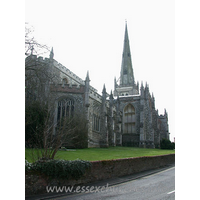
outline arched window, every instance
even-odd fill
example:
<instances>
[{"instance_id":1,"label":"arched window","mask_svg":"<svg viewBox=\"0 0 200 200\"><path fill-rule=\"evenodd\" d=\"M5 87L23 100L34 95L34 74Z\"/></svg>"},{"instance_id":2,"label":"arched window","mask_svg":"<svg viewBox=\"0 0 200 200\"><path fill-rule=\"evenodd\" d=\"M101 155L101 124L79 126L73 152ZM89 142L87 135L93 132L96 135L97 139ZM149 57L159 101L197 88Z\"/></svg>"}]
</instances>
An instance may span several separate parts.
<instances>
[{"instance_id":1,"label":"arched window","mask_svg":"<svg viewBox=\"0 0 200 200\"><path fill-rule=\"evenodd\" d=\"M74 113L74 100L70 99L63 99L58 102L57 113L57 121L61 121L62 118L67 117L73 117Z\"/></svg>"},{"instance_id":2,"label":"arched window","mask_svg":"<svg viewBox=\"0 0 200 200\"><path fill-rule=\"evenodd\" d=\"M100 117L98 115L94 114L93 117L93 130L99 132L100 130Z\"/></svg>"},{"instance_id":3,"label":"arched window","mask_svg":"<svg viewBox=\"0 0 200 200\"><path fill-rule=\"evenodd\" d=\"M63 84L68 84L68 79L67 78L63 78Z\"/></svg>"},{"instance_id":4,"label":"arched window","mask_svg":"<svg viewBox=\"0 0 200 200\"><path fill-rule=\"evenodd\" d=\"M101 104L99 102L95 101L94 100L93 107L93 111L92 118L93 116L92 126L92 130L96 132L100 132L100 116Z\"/></svg>"},{"instance_id":5,"label":"arched window","mask_svg":"<svg viewBox=\"0 0 200 200\"><path fill-rule=\"evenodd\" d=\"M135 133L135 110L133 106L134 105L128 104L124 109L124 114L123 118L124 124L124 133Z\"/></svg>"},{"instance_id":6,"label":"arched window","mask_svg":"<svg viewBox=\"0 0 200 200\"><path fill-rule=\"evenodd\" d=\"M68 83L68 79L67 78L63 78L62 81L62 87L65 87Z\"/></svg>"}]
</instances>

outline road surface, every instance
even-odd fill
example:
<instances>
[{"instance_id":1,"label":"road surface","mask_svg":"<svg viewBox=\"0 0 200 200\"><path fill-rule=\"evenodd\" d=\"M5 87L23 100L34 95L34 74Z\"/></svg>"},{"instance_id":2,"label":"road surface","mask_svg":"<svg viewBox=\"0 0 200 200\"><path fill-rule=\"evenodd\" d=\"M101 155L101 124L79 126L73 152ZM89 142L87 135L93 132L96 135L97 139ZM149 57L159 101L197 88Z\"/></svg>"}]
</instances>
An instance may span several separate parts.
<instances>
[{"instance_id":1,"label":"road surface","mask_svg":"<svg viewBox=\"0 0 200 200\"><path fill-rule=\"evenodd\" d=\"M157 173L123 183L113 186L109 186L109 184L102 186L91 186L85 187L87 186L76 188L77 192L73 194L60 197L53 199L62 200L95 200L93 199L102 200L148 200L156 200L175 199L175 166L170 168L166 169Z\"/></svg>"}]
</instances>

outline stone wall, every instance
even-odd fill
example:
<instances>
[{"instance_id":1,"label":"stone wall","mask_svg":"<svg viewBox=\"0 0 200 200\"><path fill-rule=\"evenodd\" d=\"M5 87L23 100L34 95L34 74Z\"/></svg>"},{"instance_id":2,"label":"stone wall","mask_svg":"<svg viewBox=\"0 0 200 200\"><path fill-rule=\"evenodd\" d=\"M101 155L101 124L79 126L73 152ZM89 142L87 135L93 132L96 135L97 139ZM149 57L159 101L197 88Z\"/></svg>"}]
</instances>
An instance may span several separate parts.
<instances>
[{"instance_id":1,"label":"stone wall","mask_svg":"<svg viewBox=\"0 0 200 200\"><path fill-rule=\"evenodd\" d=\"M91 169L87 171L83 177L78 180L50 179L42 175L37 174L33 174L27 173L25 177L25 183L26 195L32 195L37 194L46 193L46 186L70 186L89 183L101 180L113 178L128 175L147 170L154 169L175 163L175 154L170 154L166 155L158 156L144 157L132 158L112 160L97 161L93 161Z\"/></svg>"},{"instance_id":2,"label":"stone wall","mask_svg":"<svg viewBox=\"0 0 200 200\"><path fill-rule=\"evenodd\" d=\"M100 161L96 161L92 162L92 167L91 172L87 175L89 175L90 180L94 181L106 179L128 175L147 170L154 169L170 164L175 163L175 154L171 154L167 155L158 156L144 157L134 158L120 159L114 160Z\"/></svg>"}]
</instances>

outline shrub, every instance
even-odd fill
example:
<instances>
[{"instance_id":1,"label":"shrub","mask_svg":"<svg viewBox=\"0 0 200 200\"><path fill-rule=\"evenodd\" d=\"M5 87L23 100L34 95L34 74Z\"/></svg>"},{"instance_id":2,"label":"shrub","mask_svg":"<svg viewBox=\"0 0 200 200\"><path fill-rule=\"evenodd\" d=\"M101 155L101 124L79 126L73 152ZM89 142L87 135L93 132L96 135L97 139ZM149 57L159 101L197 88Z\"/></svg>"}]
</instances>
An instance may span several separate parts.
<instances>
[{"instance_id":1,"label":"shrub","mask_svg":"<svg viewBox=\"0 0 200 200\"><path fill-rule=\"evenodd\" d=\"M175 149L175 144L171 143L171 141L167 139L162 139L160 143L161 150L162 149Z\"/></svg>"},{"instance_id":2,"label":"shrub","mask_svg":"<svg viewBox=\"0 0 200 200\"><path fill-rule=\"evenodd\" d=\"M173 141L171 144L173 148L174 150L175 148L175 143Z\"/></svg>"},{"instance_id":3,"label":"shrub","mask_svg":"<svg viewBox=\"0 0 200 200\"><path fill-rule=\"evenodd\" d=\"M25 171L29 171L30 170L32 166L31 163L29 163L25 158Z\"/></svg>"},{"instance_id":4,"label":"shrub","mask_svg":"<svg viewBox=\"0 0 200 200\"><path fill-rule=\"evenodd\" d=\"M67 179L72 178L79 179L83 174L84 176L85 171L91 167L91 163L89 161L77 160L72 161L64 160L46 160L48 161L43 160L39 160L31 165L31 170L39 172L44 174L50 177L55 178L63 178Z\"/></svg>"},{"instance_id":5,"label":"shrub","mask_svg":"<svg viewBox=\"0 0 200 200\"><path fill-rule=\"evenodd\" d=\"M25 112L25 143L26 147L43 147L43 141L42 139L43 133L45 126L45 121L47 118L48 111L47 106L44 105L37 101L36 101L31 104L26 103Z\"/></svg>"}]
</instances>

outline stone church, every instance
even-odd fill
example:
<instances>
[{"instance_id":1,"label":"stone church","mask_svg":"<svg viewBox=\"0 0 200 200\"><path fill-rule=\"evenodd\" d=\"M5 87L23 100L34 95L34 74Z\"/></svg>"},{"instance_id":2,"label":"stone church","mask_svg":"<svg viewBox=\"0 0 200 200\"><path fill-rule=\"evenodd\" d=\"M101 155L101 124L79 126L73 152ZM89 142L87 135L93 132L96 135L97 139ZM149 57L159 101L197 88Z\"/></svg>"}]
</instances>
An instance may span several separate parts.
<instances>
[{"instance_id":1,"label":"stone church","mask_svg":"<svg viewBox=\"0 0 200 200\"><path fill-rule=\"evenodd\" d=\"M44 83L45 87L43 88L44 94L54 94L51 98L54 103L55 114L54 119L55 123L64 116L69 116L77 109L83 108L85 111L88 124L87 126L88 140L88 147L128 146L132 146L146 148L160 148L160 140L164 138L169 139L168 122L168 115L165 109L164 115L159 115L155 107L155 100L154 96L150 94L148 84L143 85L142 82L140 88L138 82L136 83L133 71L127 26L126 23L125 30L123 52L122 56L121 71L119 81L114 80L114 90L109 95L106 91L106 86L103 87L102 94L99 94L95 88L90 85L90 79L88 71L84 81L71 71L54 59L53 47L49 58L44 58L31 54L26 60L37 62L43 63L48 66L46 70L51 72L51 74L56 74L54 81L49 81ZM56 128L54 133L56 136ZM56 91L54 85L56 85Z\"/></svg>"}]
</instances>

